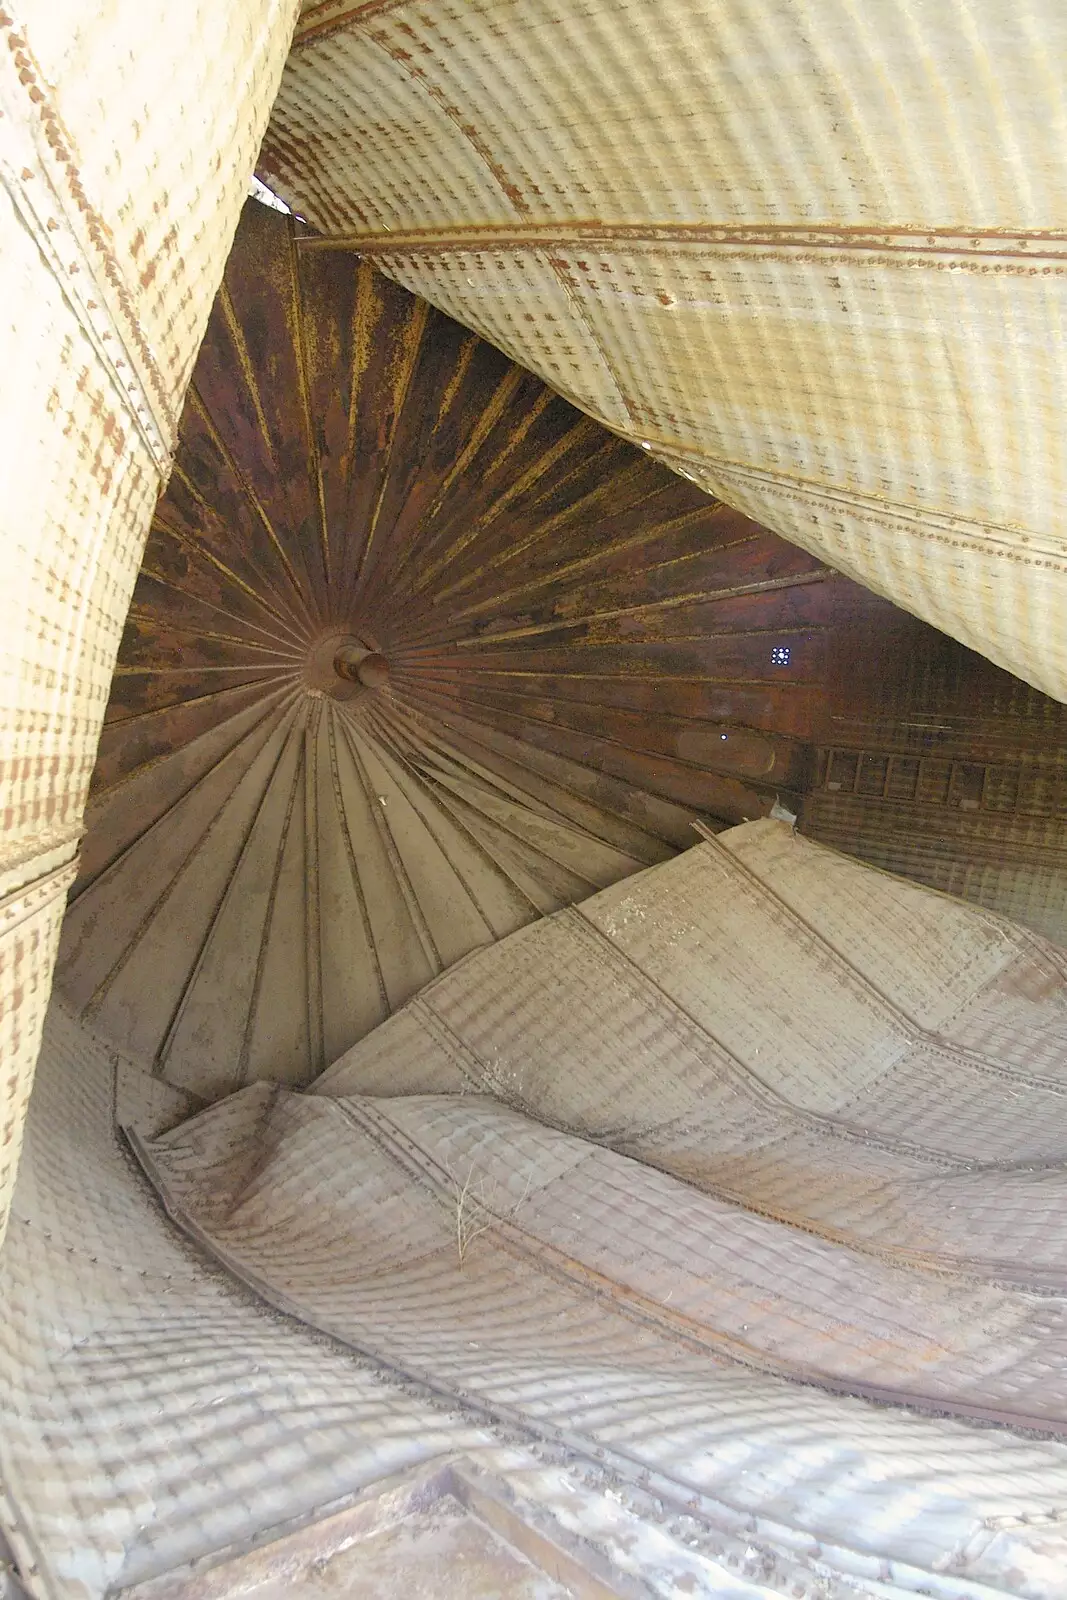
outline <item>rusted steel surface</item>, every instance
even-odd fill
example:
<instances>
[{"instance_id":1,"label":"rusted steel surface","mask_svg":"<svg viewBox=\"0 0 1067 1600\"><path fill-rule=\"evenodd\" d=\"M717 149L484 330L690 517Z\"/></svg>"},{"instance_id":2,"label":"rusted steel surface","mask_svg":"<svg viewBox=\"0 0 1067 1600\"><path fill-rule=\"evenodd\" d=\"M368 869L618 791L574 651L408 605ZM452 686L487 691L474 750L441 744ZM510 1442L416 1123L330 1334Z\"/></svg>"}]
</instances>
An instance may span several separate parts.
<instances>
[{"instance_id":1,"label":"rusted steel surface","mask_svg":"<svg viewBox=\"0 0 1067 1600\"><path fill-rule=\"evenodd\" d=\"M132 728L113 725L209 696L220 715L245 685L291 678L318 632L344 625L386 655L406 704L429 710L460 704L481 722L560 736L574 750L591 731L619 746L618 763L638 786L669 795L679 786L695 809L733 821L762 808L751 782L767 792L796 787L805 775L805 740L813 706L810 628L819 607L804 591L826 577L819 563L712 500L579 414L487 344L394 286L354 256L308 257L278 217L250 206L196 373L172 487L159 507L120 658L95 787L114 781ZM791 670L775 668L769 652L774 642L793 647Z\"/></svg>"},{"instance_id":2,"label":"rusted steel surface","mask_svg":"<svg viewBox=\"0 0 1067 1600\"><path fill-rule=\"evenodd\" d=\"M779 798L796 808L812 769L808 738L822 693L828 575L819 562L720 504L581 414L503 354L348 254L305 251L298 225L264 206L248 205L194 375L171 485L157 509L117 668L96 770L90 824L63 949L63 991L104 1033L171 1080L210 1096L265 1074L303 1082L466 951L694 842L693 821L726 823L766 814Z\"/></svg>"},{"instance_id":3,"label":"rusted steel surface","mask_svg":"<svg viewBox=\"0 0 1067 1600\"><path fill-rule=\"evenodd\" d=\"M390 275L495 342L595 416L755 518L1052 694L1067 699L1067 548L1060 435L1067 380L1060 330L1067 304L1066 165L1057 139L1063 96L1046 62L1067 49L1067 14L1058 0L1027 0L1023 27L1014 0L982 0L961 30L943 7L827 0L800 26L793 0L486 0L471 6L440 0L325 0L304 9L261 156L261 172L333 245L364 250Z\"/></svg>"},{"instance_id":4,"label":"rusted steel surface","mask_svg":"<svg viewBox=\"0 0 1067 1600\"><path fill-rule=\"evenodd\" d=\"M811 735L819 747L811 791L801 810L803 831L877 865L1008 914L1062 943L1067 943L1067 709L966 648L853 585L842 582L834 591L834 621L828 644L825 702Z\"/></svg>"},{"instance_id":5,"label":"rusted steel surface","mask_svg":"<svg viewBox=\"0 0 1067 1600\"><path fill-rule=\"evenodd\" d=\"M490 346L349 255L308 250L297 226L270 209L249 205L195 374L171 487L158 507L108 707L81 870L63 944L62 988L105 1034L171 1080L210 1096L264 1075L303 1083L465 952L694 842L694 821L739 822L783 802L814 836L1024 916L1039 902L1049 845L1029 824L1013 836L1024 870L982 860L999 843L974 826L957 839L927 806L855 819L827 777L830 748L911 720L906 682L946 649L979 664L983 696L1032 707L1028 725L1049 732L1039 696L722 505L581 414ZM927 713L956 717L958 752L981 730L966 688L931 670L923 680ZM947 880L931 849L958 863Z\"/></svg>"}]
</instances>

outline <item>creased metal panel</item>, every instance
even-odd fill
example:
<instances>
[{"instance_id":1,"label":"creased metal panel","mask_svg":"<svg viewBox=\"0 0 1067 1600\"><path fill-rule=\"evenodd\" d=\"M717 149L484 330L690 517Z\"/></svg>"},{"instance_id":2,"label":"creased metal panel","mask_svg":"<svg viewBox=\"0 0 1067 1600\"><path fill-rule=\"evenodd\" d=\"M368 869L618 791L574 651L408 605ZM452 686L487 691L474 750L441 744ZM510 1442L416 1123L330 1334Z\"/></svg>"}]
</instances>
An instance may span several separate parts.
<instances>
[{"instance_id":1,"label":"creased metal panel","mask_svg":"<svg viewBox=\"0 0 1067 1600\"><path fill-rule=\"evenodd\" d=\"M438 980L403 1013L323 1075L316 1093L487 1092L526 1114L597 1141L758 1212L886 1260L1059 1293L1067 1281L1062 1121L1066 1092L1067 979L1061 951L1008 922L863 867L770 821L734 830L507 940Z\"/></svg>"},{"instance_id":2,"label":"creased metal panel","mask_svg":"<svg viewBox=\"0 0 1067 1600\"><path fill-rule=\"evenodd\" d=\"M192 1110L188 1098L118 1059L58 1007L52 1008L2 1269L5 1522L32 1594L53 1599L156 1592L153 1583L195 1581L222 1556L240 1556L298 1525L316 1542L316 1521L352 1500L439 1470L462 1452L468 1464L495 1475L518 1515L547 1510L577 1536L583 1560L606 1555L612 1593L671 1597L708 1593L843 1600L857 1592L987 1600L1006 1591L1052 1596L1063 1553L1056 1513L1066 1466L1062 1445L866 1406L739 1368L676 1371L609 1370L598 1344L587 1361L568 1368L561 1344L536 1422L512 1420L518 1389L537 1380L536 1363L519 1358L544 1309L509 1328L506 1304L492 1312L508 1339L495 1381L502 1426L473 1393L456 1402L398 1375L395 1349L373 1364L270 1313L186 1246L162 1216L112 1129L112 1116L157 1138ZM571 1142L510 1117L508 1146L493 1143L500 1113L484 1100L434 1117L432 1103L413 1103L394 1129L436 1149L464 1174L473 1160L482 1201L515 1184L515 1159L547 1174ZM294 1212L309 1222L312 1185L325 1219L340 1196L325 1144L286 1167L300 1186ZM453 1189L442 1208L394 1166L386 1186L402 1212L439 1209L433 1228L453 1247ZM437 1305L427 1281L414 1285L413 1315L428 1317L425 1346L432 1359ZM261 1216L285 1201L289 1183L261 1186ZM475 1238L464 1271L464 1291L482 1283ZM320 1232L311 1230L296 1274L304 1287ZM465 1358L488 1369L483 1327ZM380 1149L361 1175L371 1187L383 1169ZM263 1151L251 1129L239 1163ZM962 1554L944 1573L935 1565L949 1548ZM595 1246L604 1233L604 1208L596 1209Z\"/></svg>"},{"instance_id":3,"label":"creased metal panel","mask_svg":"<svg viewBox=\"0 0 1067 1600\"><path fill-rule=\"evenodd\" d=\"M1067 697L1062 340L1067 165L1063 159L1064 97L1052 64L1067 47L1067 22L1054 0L921 7L902 0L797 7L792 1L600 0L582 6L490 0L466 6L378 0L306 9L272 118L260 170L332 241L359 248L410 288L479 331L577 403L740 509L1059 698Z\"/></svg>"},{"instance_id":4,"label":"creased metal panel","mask_svg":"<svg viewBox=\"0 0 1067 1600\"><path fill-rule=\"evenodd\" d=\"M482 1097L309 1098L259 1085L139 1149L170 1205L195 1237L271 1303L503 1419L518 1419L550 1438L564 1431L577 1455L601 1452L623 1482L637 1474L668 1508L685 1501L697 1527L715 1500L750 1510L753 1559L763 1550L763 1578L771 1592L828 1593L845 1573L922 1593L1055 1595L1060 1532L1045 1531L1039 1548L1007 1551L977 1536L975 1518L1008 1524L1019 1451L1036 1451L1028 1464L1024 1504L1036 1516L1061 1493L1062 1446L996 1437L958 1426L846 1402L772 1377L817 1348L820 1362L887 1376L899 1360L950 1405L947 1370L998 1373L1010 1365L1025 1303L1038 1322L1057 1316L1043 1301L890 1269L697 1195L683 1184L543 1126ZM815 1537L802 1554L816 1568L787 1587L763 1540L772 1546ZM875 1456L879 1513L871 1516L865 1478ZM831 1280L836 1315L829 1323L818 1305ZM959 1496L964 1461L975 1474ZM762 1453L776 1439L775 1465Z\"/></svg>"},{"instance_id":5,"label":"creased metal panel","mask_svg":"<svg viewBox=\"0 0 1067 1600\"><path fill-rule=\"evenodd\" d=\"M1067 1434L1067 1384L1056 1375L1067 1346L1067 1320L1058 1305L995 1285L947 1280L852 1251L696 1192L676 1179L476 1097L406 1097L379 1110L373 1101L295 1096L259 1085L158 1140L151 1153L171 1201L252 1281L281 1289L306 1320L460 1392L507 1403L534 1419L554 1415L552 1372L562 1367L651 1370L697 1381L704 1371L739 1365L852 1393ZM322 1197L312 1215L290 1199L302 1189ZM329 1174L343 1175L343 1194L333 1199ZM571 1412L571 1426L583 1432L581 1412ZM525 1375L507 1370L509 1354Z\"/></svg>"},{"instance_id":6,"label":"creased metal panel","mask_svg":"<svg viewBox=\"0 0 1067 1600\"><path fill-rule=\"evenodd\" d=\"M211 1098L263 1077L302 1085L460 957L694 842L693 825L762 815L804 785L823 674L829 586L823 566L707 496L576 411L539 380L351 254L313 252L296 222L249 201L190 387L172 483L157 507L118 662L100 748L88 831L61 954L63 992L103 1033L172 1082ZM346 679L335 665L340 648L353 655Z\"/></svg>"},{"instance_id":7,"label":"creased metal panel","mask_svg":"<svg viewBox=\"0 0 1067 1600\"><path fill-rule=\"evenodd\" d=\"M88 1600L117 1585L136 1583L331 1502L375 1480L453 1450L485 1447L487 1436L468 1421L382 1383L375 1371L262 1311L186 1247L155 1206L111 1123L114 1115L156 1132L187 1115L194 1103L115 1057L57 1005L50 1013L0 1275L3 1290L2 1365L4 1520L22 1572L39 1600Z\"/></svg>"},{"instance_id":8,"label":"creased metal panel","mask_svg":"<svg viewBox=\"0 0 1067 1600\"><path fill-rule=\"evenodd\" d=\"M5 504L0 709L0 786L4 837L0 858L0 1048L4 1061L0 1138L0 1229L17 1156L62 911L116 651L154 500L167 473L178 407L236 219L240 198L279 75L295 13L293 0L266 0L233 11L194 5L176 19L159 7L31 5L18 20L0 8L0 223L3 233L3 367L10 390L2 446Z\"/></svg>"},{"instance_id":9,"label":"creased metal panel","mask_svg":"<svg viewBox=\"0 0 1067 1600\"><path fill-rule=\"evenodd\" d=\"M166 1134L191 1108L188 1098L115 1057L59 1009L53 1014L5 1256L4 1479L17 1490L4 1516L38 1595L86 1597L166 1573L444 1450L492 1450L504 1429L504 1470L516 1468L516 1442L578 1466L579 1527L600 1534L604 1500L635 1510L626 1537L646 1577L651 1553L641 1519L777 1594L930 1593L981 1600L1008 1593L1053 1600L1062 1579L1063 1444L867 1404L784 1381L799 1357L850 1387L907 1381L936 1404L1055 1425L1063 1364L1055 1349L1059 1300L979 1282L981 1273L939 1270L842 1245L824 1225L797 1233L469 1093L414 1101L330 1103L368 1058L400 1071L431 1060L438 1035L411 1033L419 1006L401 1011L305 1099L258 1086ZM951 1030L957 1049L997 1052L1007 1100L1035 1101L1034 1056L1056 1060L1062 990L1033 964L1041 949L1007 924L868 871L763 823L620 884L590 906L646 964L675 940L670 969L690 1011L708 986L687 945L737 897L701 895L701 918L692 917L694 858L718 850L774 878L777 917L805 914L809 940L875 928L848 980L893 991L885 1022ZM709 1116L696 1145L708 1154L731 1123L711 1097L707 1035L700 1082L687 1075L675 998L667 1052L655 1053L663 1008L632 1030L628 1005L644 993L615 979L581 991L582 963L529 944L561 926L554 918L517 936L528 947L503 996L494 976L515 938L475 955L439 983L484 1019L501 1007L521 1032L496 1038L495 1080L470 1078L476 1028L457 1017L447 1058L460 1083L521 1099L524 1085L506 1080L519 1048L623 1124L633 1086L645 1080L646 1161L665 1151L687 1085ZM221 1253L276 1304L368 1348L401 1389L338 1349L265 1317L177 1242L122 1154L110 1126L111 1115L140 1127L169 1173L174 1199L226 1236ZM1041 1189L1042 1177L1012 1172L995 1197ZM546 1035L581 1024L574 1063ZM832 1148L824 1138L809 1150L809 1170L825 1173ZM925 1118L934 1074L927 1071L910 1116ZM544 1498L546 1474L525 1464L527 1493ZM970 1207L971 1174L941 1209ZM855 1145L885 1154L885 1135ZM988 1208L981 1227L1006 1227ZM1055 1243L1047 1224L1031 1243Z\"/></svg>"}]
</instances>

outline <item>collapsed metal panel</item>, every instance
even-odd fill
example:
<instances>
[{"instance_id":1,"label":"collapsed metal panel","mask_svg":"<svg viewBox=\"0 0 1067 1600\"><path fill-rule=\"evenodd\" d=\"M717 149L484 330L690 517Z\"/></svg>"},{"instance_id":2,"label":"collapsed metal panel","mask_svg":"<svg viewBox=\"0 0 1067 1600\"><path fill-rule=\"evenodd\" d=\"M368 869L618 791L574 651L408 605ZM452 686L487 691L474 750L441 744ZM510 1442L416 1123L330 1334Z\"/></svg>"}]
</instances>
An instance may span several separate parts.
<instances>
[{"instance_id":1,"label":"collapsed metal panel","mask_svg":"<svg viewBox=\"0 0 1067 1600\"><path fill-rule=\"evenodd\" d=\"M174 8L128 0L94 4L30 1L17 18L0 8L0 226L3 236L3 365L6 399L0 446L7 503L2 540L0 739L0 1055L0 1237L18 1153L67 890L72 879L85 800L115 657L153 506L166 474L188 373L211 305L296 16L295 0L253 0L223 9L205 4Z\"/></svg>"},{"instance_id":2,"label":"collapsed metal panel","mask_svg":"<svg viewBox=\"0 0 1067 1600\"><path fill-rule=\"evenodd\" d=\"M671 852L697 812L728 819L802 780L803 685L765 669L770 634L814 619L802 602L827 590L827 572L586 426L514 366L343 257L333 262L279 224L251 279L233 277L217 308L212 347L127 644L71 943L73 984L107 964L86 1005L99 1022L161 1071L210 1096L260 1073L297 1082L462 950L453 884L437 874L464 841L463 895L510 904L491 936ZM489 1440L465 1414L437 1427L420 1394L382 1403L380 1378L250 1309L162 1231L109 1132L112 1097L125 1089L143 1117L191 1108L59 1019L39 1104L37 1149L23 1176L18 1242L4 1253L9 1460L27 1515L5 1508L23 1568L39 1591L93 1595L109 1582L132 1583L311 1508L317 1494L381 1476L384 1457ZM602 1394L614 1446L676 1474L699 1463L694 1543L715 1523L706 1483L736 1486L738 1435L792 1481L792 1521L774 1523L781 1478L713 1506L741 1532L763 1516L759 1544L731 1554L802 1590L824 1539L901 1520L915 1560L950 1566L954 1594L990 1581L1050 1594L1061 1567L1062 1450L1045 1443L982 1435L751 1381L692 1397L709 1364L679 1365L674 1386L642 1388L655 1338ZM936 1058L973 1071L963 1086L914 1059L890 1103L868 1084L853 1108L863 1124L928 1116L930 1080L967 1162L1049 1160L1058 1080L1034 1082L955 1039ZM1058 1422L1056 1327L1023 1298L968 1291L974 1324L1003 1337L972 1356L968 1405L1017 1421ZM102 179L132 254L147 253L145 323L180 370L211 277L207 268L173 317L175 260L214 261L219 242L197 204L173 261L166 208L153 211L151 246L131 236L121 172ZM969 1169L944 1187L999 1237L982 1271L1023 1271L1025 1291L1060 1284L1061 1258L1024 1177L994 1191ZM881 1185L878 1250L922 1256L934 1232L939 1269L974 1243L935 1203L928 1217ZM487 1315L512 1352L530 1338L523 1306L545 1307L541 1275L483 1283L460 1319ZM510 1173L521 1131L449 1105L443 1143L466 1154L472 1129ZM899 1561L886 1547L835 1551L843 1570L880 1585L942 1582ZM40 1008L51 946L36 934L11 987ZM433 1296L405 1333L446 1366ZM559 1409L590 1421L589 1378L581 1369L556 1391ZM466 1239L459 1207L459 1269L493 1224L481 1189ZM97 80L70 70L85 42L65 18L78 50L48 68L91 100ZM840 1453L836 1522L821 1523L829 1440ZM574 1306L570 1330L602 1356L604 1319ZM836 1193L819 1221L860 1242L871 1212L835 1216ZM371 999L356 1024L323 997L353 993L361 971ZM1059 971L1052 957L1019 980L1047 1004ZM960 1374L943 1369L909 1395L947 1403ZM93 674L71 679L92 697L112 646L91 636ZM300 1249L311 1248L306 1164L287 1176L305 1216ZM331 868L319 871L323 797L335 807ZM180 182L181 148L165 140L148 165ZM133 546L103 582L117 619ZM867 1474L856 1510L852 1433L864 1436ZM1038 1246L1022 1252L1009 1223L1025 1211ZM484 1361L465 1353L451 1375L484 1383ZM886 1461L901 1468L892 1518L885 1508ZM1029 1051L1028 1023L1009 1027L998 1044ZM372 1048L387 1053L411 1018L404 1011ZM548 1385L533 1371L528 1413L545 1408ZM454 1227L458 1195L446 1167L442 1209ZM33 778L48 786L59 770L42 748ZM812 1070L813 1093L833 1094L833 1075ZM45 838L62 866L74 836ZM367 610L348 605L353 562ZM358 373L366 409L336 379ZM362 928L363 966L343 959ZM396 1198L411 1213L422 1203L408 1184ZM35 1042L22 1014L21 1060ZM540 1128L526 1148L557 1148ZM675 1228L674 1201L654 1227ZM770 1203L756 1180L745 1199ZM595 1228L576 1242L595 1254Z\"/></svg>"},{"instance_id":3,"label":"collapsed metal panel","mask_svg":"<svg viewBox=\"0 0 1067 1600\"><path fill-rule=\"evenodd\" d=\"M795 0L522 0L484 0L464 6L418 0L323 0L303 13L264 147L261 170L328 238L366 252L399 281L479 331L591 413L724 499L1053 695L1067 698L1062 418L1067 392L1062 344L1067 198L1062 86L1048 66L1067 49L1067 20L1057 0L917 7L902 0L797 7Z\"/></svg>"},{"instance_id":4,"label":"collapsed metal panel","mask_svg":"<svg viewBox=\"0 0 1067 1600\"><path fill-rule=\"evenodd\" d=\"M1009 1426L994 1436L1006 1469L1022 1429L1067 1437L1064 1187L1061 1156L1067 980L1061 953L1008 922L892 879L803 840L781 823L737 828L470 957L335 1065L307 1096L255 1085L136 1149L173 1213L197 1242L272 1305L404 1377L469 1404L493 1426L520 1426L648 1482L669 1505L686 1495L759 1503L742 1469L753 1412L794 1401L798 1444L825 1415L825 1493L777 1500L783 1520L819 1539L822 1582L856 1572L859 1550L882 1563L876 1576L925 1588L935 1581L1042 1596L1060 1592L1063 1530L1046 1528L1005 1567L995 1541L946 1542L942 1512L958 1436L943 1415ZM943 1414L933 1426L949 1453L905 1465L865 1428L905 1424L901 1410L838 1412L826 1391ZM835 1471L846 1428L858 1473L880 1476L881 1502L857 1514ZM1028 1486L1035 1514L1056 1490L1055 1474L1037 1471ZM957 1510L973 1516L992 1482L973 1479Z\"/></svg>"},{"instance_id":5,"label":"collapsed metal panel","mask_svg":"<svg viewBox=\"0 0 1067 1600\"><path fill-rule=\"evenodd\" d=\"M353 1050L310 1096L258 1084L190 1119L191 1100L121 1060L58 1006L51 1019L10 1233L3 1255L4 1519L32 1592L61 1600L204 1584L235 1560L239 1588L295 1531L328 1562L332 1532L314 1525L471 1457L502 1486L519 1522L548 1517L588 1543L576 1552L622 1594L694 1594L845 1596L1056 1597L1061 1591L1067 1444L1046 1434L1063 1427L1059 1234L1048 1095L1062 1092L1063 979L1049 950L1007 923L882 876L763 822L652 869L471 957ZM923 1138L916 1184L941 1193L911 1227L942 1229L936 1260L892 1251L900 1218L857 1203L840 1237L841 1185L885 1199ZM202 1249L186 1248L163 1218L116 1137L112 1118L139 1131L139 1146ZM1006 1289L1003 1248L976 1262L981 1242L1013 1245L1026 1281ZM556 947L578 918L607 962ZM746 1207L706 1191L747 1165ZM741 971L712 956L716 937L736 950ZM722 1048L699 1006L735 1030ZM708 890L707 869L725 870L734 892ZM822 1072L820 1036L843 1017ZM794 1214L773 1219L786 1179ZM1000 1110L972 1102L980 1078ZM838 1387L881 1398L881 1405L826 1391ZM759 962L776 962L778 985L768 987ZM231 1272L205 1265L204 1244ZM780 1125L765 1124L774 1089Z\"/></svg>"},{"instance_id":6,"label":"collapsed metal panel","mask_svg":"<svg viewBox=\"0 0 1067 1600\"><path fill-rule=\"evenodd\" d=\"M300 1085L466 952L692 843L692 821L738 822L784 802L808 832L1061 933L1067 921L1062 799L1039 836L1026 812L1026 773L1067 764L1067 730L1057 705L693 488L574 409L533 376L350 253L322 253L300 225L255 203L247 206L186 405L172 484L158 506L113 685L60 970L67 999L133 1057L208 1099L264 1076ZM935 810L924 787L897 794L912 748L959 763L999 754L1020 798L989 842L989 816L968 813L963 788ZM895 802L850 827L834 764L864 735L880 740ZM951 670L917 671L951 651Z\"/></svg>"}]
</instances>

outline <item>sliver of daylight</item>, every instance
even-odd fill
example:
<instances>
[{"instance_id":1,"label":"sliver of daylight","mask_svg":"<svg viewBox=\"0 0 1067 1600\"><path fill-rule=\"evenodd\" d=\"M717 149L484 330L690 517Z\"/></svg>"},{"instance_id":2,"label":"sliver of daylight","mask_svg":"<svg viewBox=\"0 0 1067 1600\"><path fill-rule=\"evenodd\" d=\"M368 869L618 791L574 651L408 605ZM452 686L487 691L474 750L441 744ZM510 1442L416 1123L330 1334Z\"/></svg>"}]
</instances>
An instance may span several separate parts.
<instances>
[{"instance_id":1,"label":"sliver of daylight","mask_svg":"<svg viewBox=\"0 0 1067 1600\"><path fill-rule=\"evenodd\" d=\"M285 202L257 177L253 174L250 179L248 193L263 204L288 215L292 214L291 209Z\"/></svg>"}]
</instances>

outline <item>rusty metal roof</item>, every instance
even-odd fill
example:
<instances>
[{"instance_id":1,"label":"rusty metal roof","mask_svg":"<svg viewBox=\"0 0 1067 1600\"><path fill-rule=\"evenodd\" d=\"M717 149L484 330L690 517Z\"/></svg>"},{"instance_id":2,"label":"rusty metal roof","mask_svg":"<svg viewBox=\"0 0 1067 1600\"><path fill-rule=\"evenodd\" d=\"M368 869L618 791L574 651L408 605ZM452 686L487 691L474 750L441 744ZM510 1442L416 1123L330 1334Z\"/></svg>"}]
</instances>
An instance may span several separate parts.
<instances>
[{"instance_id":1,"label":"rusty metal roof","mask_svg":"<svg viewBox=\"0 0 1067 1600\"><path fill-rule=\"evenodd\" d=\"M63 940L61 988L106 1036L183 1087L210 1097L263 1075L303 1083L464 953L694 842L693 819L722 823L763 815L806 781L813 687L800 662L783 673L773 650L798 651L825 608L825 568L589 420L494 348L350 255L304 251L297 223L252 202L247 208L190 389L172 481L157 510L118 663L97 767L81 869Z\"/></svg>"},{"instance_id":2,"label":"rusty metal roof","mask_svg":"<svg viewBox=\"0 0 1067 1600\"><path fill-rule=\"evenodd\" d=\"M1067 402L1062 346L1065 195L1062 87L1047 65L1067 49L1067 13L1057 0L1029 0L1023 27L1012 0L955 7L828 0L800 16L793 0L525 0L524 4L425 5L411 0L322 0L303 11L261 154L262 172L334 245L365 250L395 279L481 332L590 412L739 508L1054 696L1067 698L1062 416Z\"/></svg>"}]
</instances>

